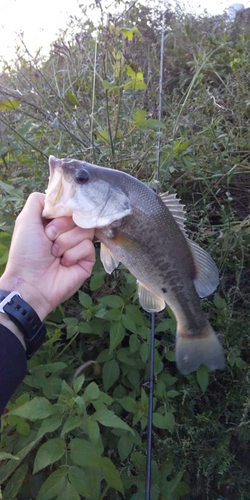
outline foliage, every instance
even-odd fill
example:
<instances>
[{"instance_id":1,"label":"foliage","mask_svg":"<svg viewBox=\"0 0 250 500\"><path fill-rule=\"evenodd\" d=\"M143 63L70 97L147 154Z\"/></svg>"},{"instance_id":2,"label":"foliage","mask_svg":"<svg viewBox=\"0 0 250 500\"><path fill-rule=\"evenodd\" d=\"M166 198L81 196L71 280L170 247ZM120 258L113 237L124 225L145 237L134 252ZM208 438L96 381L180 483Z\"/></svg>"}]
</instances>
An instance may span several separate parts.
<instances>
[{"instance_id":1,"label":"foliage","mask_svg":"<svg viewBox=\"0 0 250 500\"><path fill-rule=\"evenodd\" d=\"M31 191L46 189L48 177L47 159L49 154L78 158L128 172L155 188L157 136L161 134L162 143L160 191L176 190L187 206L188 227L193 239L209 250L220 268L221 284L214 297L203 300L203 305L222 341L227 357L227 368L222 372L209 372L203 365L194 374L182 376L176 371L174 349L175 321L167 311L157 315L155 350L155 384L153 426L152 500L199 499L249 500L249 301L249 82L250 36L246 33L236 37L223 18L195 18L166 11L167 38L165 42L163 120L158 122L159 49L161 12L132 3L118 16L110 15L96 27L91 21L75 20L67 32L57 39L47 60L31 59L27 52L19 56L15 67L6 66L1 76L0 95L0 163L1 167L0 252L0 268L4 270L15 218ZM8 406L2 419L0 483L4 500L15 498L113 500L124 497L133 500L144 499L145 482L150 338L150 316L142 312L138 304L135 279L122 267L107 277L98 258L92 276L75 297L47 317L47 341L29 364L29 373Z\"/></svg>"}]
</instances>

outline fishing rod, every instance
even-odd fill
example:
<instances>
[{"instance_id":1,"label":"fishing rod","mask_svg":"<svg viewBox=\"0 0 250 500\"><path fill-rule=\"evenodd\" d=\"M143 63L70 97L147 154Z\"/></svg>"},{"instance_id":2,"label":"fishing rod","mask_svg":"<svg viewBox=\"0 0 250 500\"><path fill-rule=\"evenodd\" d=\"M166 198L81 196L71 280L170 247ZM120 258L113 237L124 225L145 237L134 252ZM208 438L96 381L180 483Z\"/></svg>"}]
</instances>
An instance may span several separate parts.
<instances>
[{"instance_id":1,"label":"fishing rod","mask_svg":"<svg viewBox=\"0 0 250 500\"><path fill-rule=\"evenodd\" d=\"M147 453L146 476L146 487L145 500L150 500L151 492L151 467L152 445L152 427L153 405L154 379L154 355L155 333L155 313L152 313L151 318L151 340L150 363L149 391L148 419L148 430ZM160 54L160 67L159 90L159 96L158 119L160 122L162 119L162 96L163 74L164 50L165 21L164 13L163 11L162 18L161 47ZM158 195L159 190L160 168L161 144L161 128L159 128L158 134L157 157L157 184L156 191Z\"/></svg>"}]
</instances>

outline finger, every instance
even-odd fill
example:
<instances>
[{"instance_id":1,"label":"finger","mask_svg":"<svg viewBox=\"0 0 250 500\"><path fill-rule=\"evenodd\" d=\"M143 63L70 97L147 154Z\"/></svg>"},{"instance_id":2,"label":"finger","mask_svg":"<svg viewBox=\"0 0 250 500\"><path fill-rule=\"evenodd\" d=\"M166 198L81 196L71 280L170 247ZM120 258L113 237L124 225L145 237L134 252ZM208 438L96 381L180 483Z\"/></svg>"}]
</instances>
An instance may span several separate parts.
<instances>
[{"instance_id":1,"label":"finger","mask_svg":"<svg viewBox=\"0 0 250 500\"><path fill-rule=\"evenodd\" d=\"M36 222L41 223L42 218L41 216L44 205L45 194L36 192L35 192L30 195L29 196L22 210L16 220L17 225L19 221L23 221L26 217L28 221L29 219L29 223Z\"/></svg>"},{"instance_id":2,"label":"finger","mask_svg":"<svg viewBox=\"0 0 250 500\"><path fill-rule=\"evenodd\" d=\"M52 220L45 228L45 233L48 238L52 241L53 241L61 235L61 234L71 230L73 228L77 226L75 224L71 217L60 217Z\"/></svg>"},{"instance_id":3,"label":"finger","mask_svg":"<svg viewBox=\"0 0 250 500\"><path fill-rule=\"evenodd\" d=\"M95 261L95 251L94 246L91 240L87 239L70 249L66 251L61 260L61 264L66 267L74 266L77 263L81 262L81 266L85 269L84 264L86 260L87 268L90 269L89 273L91 272L93 265Z\"/></svg>"},{"instance_id":4,"label":"finger","mask_svg":"<svg viewBox=\"0 0 250 500\"><path fill-rule=\"evenodd\" d=\"M52 249L52 254L56 257L61 256L69 250L85 240L92 240L94 235L94 229L83 229L76 226L70 230L59 235L54 242Z\"/></svg>"}]
</instances>

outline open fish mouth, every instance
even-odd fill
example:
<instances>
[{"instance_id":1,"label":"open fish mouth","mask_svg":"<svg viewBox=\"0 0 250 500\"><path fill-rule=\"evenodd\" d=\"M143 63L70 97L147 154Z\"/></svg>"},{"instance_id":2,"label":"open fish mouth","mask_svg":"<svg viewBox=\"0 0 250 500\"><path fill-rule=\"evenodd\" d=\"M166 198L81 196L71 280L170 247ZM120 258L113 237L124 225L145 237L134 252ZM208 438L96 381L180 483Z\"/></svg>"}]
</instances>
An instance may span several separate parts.
<instances>
[{"instance_id":1,"label":"open fish mouth","mask_svg":"<svg viewBox=\"0 0 250 500\"><path fill-rule=\"evenodd\" d=\"M42 216L46 218L52 218L62 216L72 216L72 211L68 205L68 201L71 199L74 194L74 185L66 180L63 172L61 160L58 159L53 156L49 156L49 164L50 174L48 187L46 191L45 207L43 211Z\"/></svg>"},{"instance_id":2,"label":"open fish mouth","mask_svg":"<svg viewBox=\"0 0 250 500\"><path fill-rule=\"evenodd\" d=\"M67 158L59 159L50 155L49 160L50 175L48 187L46 193L44 210L42 216L48 218L56 218L62 216L71 216L78 227L87 228L94 228L103 227L109 225L115 221L121 219L127 215L131 214L132 208L128 197L118 183L113 181L114 172L110 169L104 169L86 162ZM112 182L107 177L107 171L109 176Z\"/></svg>"}]
</instances>

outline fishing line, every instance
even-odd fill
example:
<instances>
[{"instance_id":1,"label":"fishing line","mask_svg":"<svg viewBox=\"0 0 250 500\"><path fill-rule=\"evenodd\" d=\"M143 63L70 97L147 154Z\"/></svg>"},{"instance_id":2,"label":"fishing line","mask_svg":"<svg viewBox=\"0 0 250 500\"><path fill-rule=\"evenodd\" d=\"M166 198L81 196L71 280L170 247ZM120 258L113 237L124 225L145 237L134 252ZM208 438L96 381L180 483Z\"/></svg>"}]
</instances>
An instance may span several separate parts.
<instances>
[{"instance_id":1,"label":"fishing line","mask_svg":"<svg viewBox=\"0 0 250 500\"><path fill-rule=\"evenodd\" d=\"M150 500L151 488L151 463L152 441L152 426L153 404L154 376L154 361L155 327L155 313L152 313L151 318L151 340L150 363L149 391L148 419L148 430L147 453L146 476L146 489L145 500ZM161 121L162 117L162 95L163 73L164 51L164 42L165 22L164 13L163 11L162 20L161 45L160 58L160 67L159 90L159 97L158 120ZM159 128L158 134L157 157L157 185L156 189L157 195L159 192L160 167L161 145L161 128Z\"/></svg>"}]
</instances>

